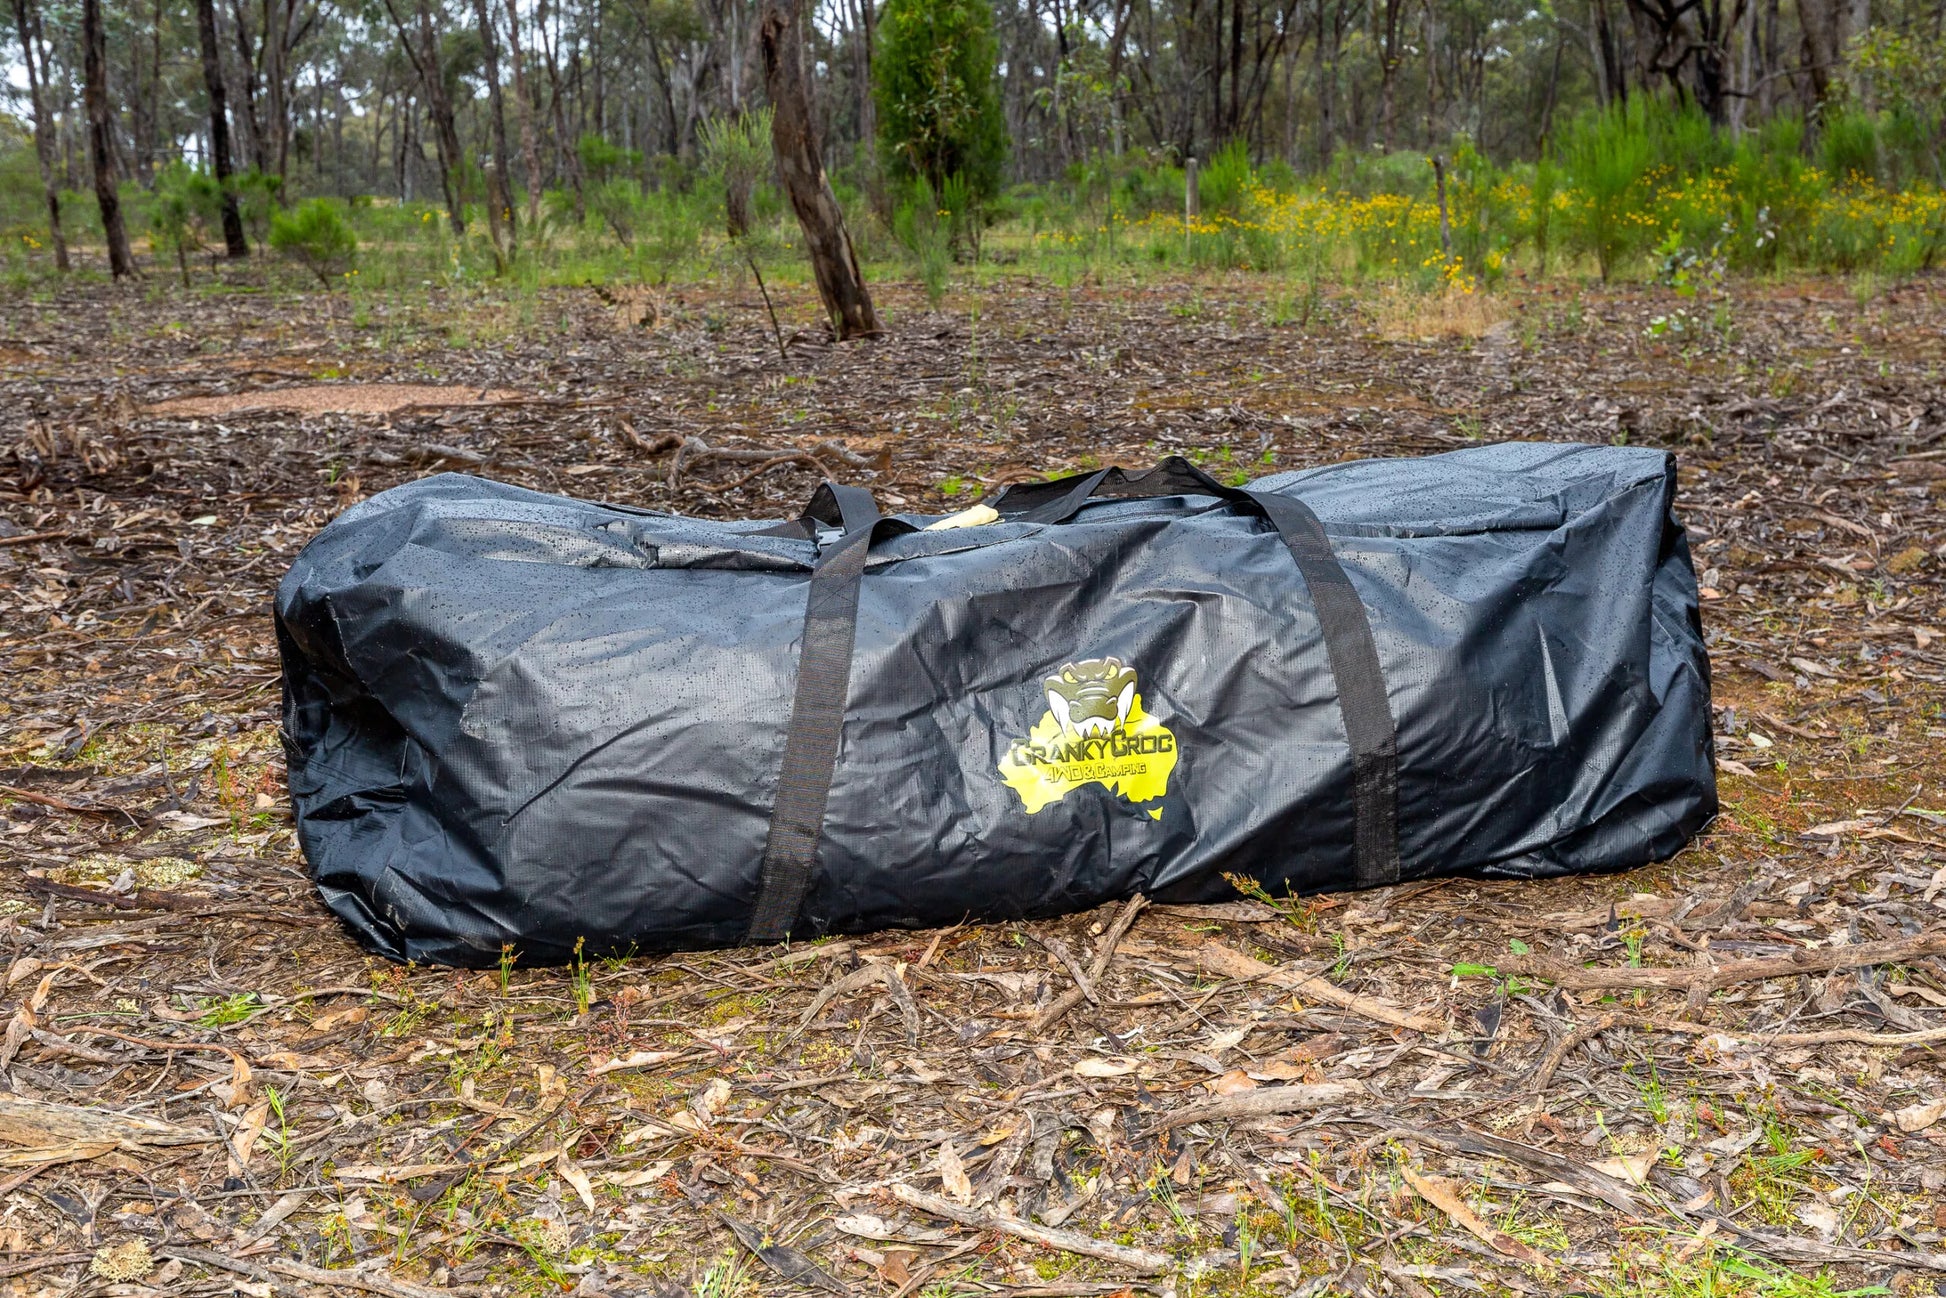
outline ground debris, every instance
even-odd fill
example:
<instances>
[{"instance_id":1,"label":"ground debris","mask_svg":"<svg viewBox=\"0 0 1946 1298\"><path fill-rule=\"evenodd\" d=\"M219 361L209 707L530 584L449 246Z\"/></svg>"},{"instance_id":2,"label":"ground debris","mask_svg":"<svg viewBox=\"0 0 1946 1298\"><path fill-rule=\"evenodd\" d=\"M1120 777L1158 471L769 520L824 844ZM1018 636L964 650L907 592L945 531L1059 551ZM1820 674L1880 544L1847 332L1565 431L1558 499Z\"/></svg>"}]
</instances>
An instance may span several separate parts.
<instances>
[{"instance_id":1,"label":"ground debris","mask_svg":"<svg viewBox=\"0 0 1946 1298\"><path fill-rule=\"evenodd\" d=\"M658 292L655 330L622 330L584 293L539 296L546 325L514 333L487 296L436 288L370 326L289 293L144 300L85 283L3 307L35 352L0 378L0 934L6 966L0 1017L0 1279L76 1292L106 1249L147 1249L155 1291L462 1295L782 1292L1096 1294L1195 1274L1261 1292L1783 1292L1788 1272L1829 1270L1833 1290L1946 1268L1946 947L1946 475L1936 383L1946 314L1924 280L1864 299L1838 284L1738 287L1734 340L1679 350L1644 333L1662 295L1545 283L1508 290L1488 370L1478 343L1390 341L1355 296L1335 297L1307 328L1277 327L1257 283L982 287L976 358L959 312L930 313L915 289L885 285L886 339L778 352L765 324L708 288ZM353 949L312 895L287 819L271 594L294 553L335 513L413 475L462 469L535 488L716 517L795 518L827 472L871 489L886 512L953 515L1002 483L1182 454L1224 478L1520 437L1647 441L1674 450L1711 653L1723 816L1670 864L1609 878L1421 881L1370 894L1113 907L1045 921L865 935L785 950L678 953L555 971L399 969Z\"/></svg>"}]
</instances>

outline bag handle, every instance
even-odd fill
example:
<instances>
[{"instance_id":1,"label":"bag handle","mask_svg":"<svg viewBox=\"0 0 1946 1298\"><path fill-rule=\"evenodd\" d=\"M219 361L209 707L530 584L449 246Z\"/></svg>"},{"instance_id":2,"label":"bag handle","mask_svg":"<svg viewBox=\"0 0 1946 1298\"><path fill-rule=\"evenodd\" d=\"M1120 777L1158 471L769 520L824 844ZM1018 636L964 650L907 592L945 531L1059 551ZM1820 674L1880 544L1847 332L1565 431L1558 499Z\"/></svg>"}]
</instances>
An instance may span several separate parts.
<instances>
[{"instance_id":1,"label":"bag handle","mask_svg":"<svg viewBox=\"0 0 1946 1298\"><path fill-rule=\"evenodd\" d=\"M1244 504L1253 494L1224 484L1181 456L1168 456L1147 472L1130 474L1117 466L1043 483L1009 485L986 502L1007 520L1052 525L1068 522L1090 501L1101 498L1134 499L1186 494L1211 496Z\"/></svg>"},{"instance_id":2,"label":"bag handle","mask_svg":"<svg viewBox=\"0 0 1946 1298\"><path fill-rule=\"evenodd\" d=\"M1020 490L1008 488L991 502L996 509L1010 496L1027 504L1012 515L1017 521L1064 523L1099 493L1130 497L1201 493L1239 504L1269 521L1289 550L1308 588L1320 625L1353 759L1355 886L1372 887L1398 882L1396 738L1394 724L1367 613L1312 510L1293 496L1228 487L1180 457L1170 457L1149 472L1131 477L1116 468ZM789 726L755 902L745 940L749 944L776 942L790 935L812 882L845 714L862 579L870 546L879 530L911 530L910 524L880 516L868 492L827 482L816 491L797 525L815 539L817 523L832 520L843 533L820 552L808 581L806 617Z\"/></svg>"},{"instance_id":3,"label":"bag handle","mask_svg":"<svg viewBox=\"0 0 1946 1298\"><path fill-rule=\"evenodd\" d=\"M871 528L882 516L872 495L868 490L827 480L820 484L803 510L799 522L806 525L816 523L828 528L836 528L847 535Z\"/></svg>"}]
</instances>

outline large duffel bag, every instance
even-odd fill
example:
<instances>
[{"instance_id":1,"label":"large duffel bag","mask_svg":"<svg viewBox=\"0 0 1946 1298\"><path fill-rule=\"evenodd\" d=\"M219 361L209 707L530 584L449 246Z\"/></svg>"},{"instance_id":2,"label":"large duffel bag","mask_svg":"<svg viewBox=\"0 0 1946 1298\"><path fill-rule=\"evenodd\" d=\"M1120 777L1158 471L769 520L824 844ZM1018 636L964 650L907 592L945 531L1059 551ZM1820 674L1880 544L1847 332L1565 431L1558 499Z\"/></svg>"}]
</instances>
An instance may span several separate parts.
<instances>
[{"instance_id":1,"label":"large duffel bag","mask_svg":"<svg viewBox=\"0 0 1946 1298\"><path fill-rule=\"evenodd\" d=\"M1715 813L1706 655L1670 456L1638 448L1509 444L1422 458L1343 463L1227 487L1179 458L1134 477L1115 470L1015 488L960 516L879 516L863 491L825 486L799 520L723 523L566 499L452 474L387 490L343 513L304 549L277 592L289 769L300 840L324 899L369 948L397 959L468 965L679 948L1071 912L1140 891L1176 902L1234 898L1237 874L1280 896L1448 874L1525 877L1627 868L1670 856Z\"/></svg>"}]
</instances>

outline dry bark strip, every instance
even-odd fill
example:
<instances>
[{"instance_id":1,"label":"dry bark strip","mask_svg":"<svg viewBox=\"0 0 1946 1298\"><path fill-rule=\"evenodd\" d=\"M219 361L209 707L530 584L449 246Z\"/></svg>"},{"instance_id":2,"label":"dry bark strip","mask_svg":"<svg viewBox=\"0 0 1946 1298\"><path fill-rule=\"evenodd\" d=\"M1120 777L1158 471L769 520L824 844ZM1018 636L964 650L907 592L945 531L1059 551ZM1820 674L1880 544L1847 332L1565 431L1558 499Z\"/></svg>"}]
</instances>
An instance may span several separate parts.
<instances>
[{"instance_id":1,"label":"dry bark strip","mask_svg":"<svg viewBox=\"0 0 1946 1298\"><path fill-rule=\"evenodd\" d=\"M1150 1131L1159 1132L1201 1121L1280 1115L1348 1103L1367 1098L1370 1093L1365 1086L1355 1083L1324 1082L1292 1084L1249 1091L1190 1104L1163 1115Z\"/></svg>"},{"instance_id":2,"label":"dry bark strip","mask_svg":"<svg viewBox=\"0 0 1946 1298\"><path fill-rule=\"evenodd\" d=\"M1902 963L1931 956L1946 955L1946 930L1906 939L1804 950L1787 956L1734 961L1711 967L1669 968L1585 968L1554 957L1537 955L1511 957L1495 962L1498 973L1545 978L1568 990L1687 990L1698 985L1711 989L1738 983L1883 964Z\"/></svg>"},{"instance_id":3,"label":"dry bark strip","mask_svg":"<svg viewBox=\"0 0 1946 1298\"><path fill-rule=\"evenodd\" d=\"M278 1259L255 1263L233 1258L204 1249L170 1246L161 1250L162 1255L214 1269L225 1270L263 1282L279 1276L321 1286L354 1289L388 1298L454 1298L481 1294L481 1290L473 1286L430 1287L358 1270L331 1270Z\"/></svg>"},{"instance_id":4,"label":"dry bark strip","mask_svg":"<svg viewBox=\"0 0 1946 1298\"><path fill-rule=\"evenodd\" d=\"M1529 1246L1486 1222L1468 1207L1454 1184L1443 1178L1423 1175L1401 1162L1398 1171L1415 1192L1457 1224L1498 1252L1530 1266L1546 1266L1549 1260Z\"/></svg>"},{"instance_id":5,"label":"dry bark strip","mask_svg":"<svg viewBox=\"0 0 1946 1298\"><path fill-rule=\"evenodd\" d=\"M1207 942L1185 953L1196 963L1207 971L1231 978L1247 980L1261 980L1311 1000L1326 1003L1375 1021L1428 1034L1442 1033L1447 1028L1444 1022L1411 1012L1385 1001L1349 992L1321 977L1303 975L1275 966L1271 966L1221 943Z\"/></svg>"},{"instance_id":6,"label":"dry bark strip","mask_svg":"<svg viewBox=\"0 0 1946 1298\"><path fill-rule=\"evenodd\" d=\"M1063 1251L1111 1262L1143 1274L1158 1274L1176 1265L1173 1258L1155 1251L1112 1243L1071 1231L1042 1227L1012 1216L960 1206L944 1198L920 1191L903 1184L894 1184L889 1188L893 1197L906 1205L970 1228L1007 1234Z\"/></svg>"},{"instance_id":7,"label":"dry bark strip","mask_svg":"<svg viewBox=\"0 0 1946 1298\"><path fill-rule=\"evenodd\" d=\"M37 1151L77 1145L104 1145L111 1149L210 1143L216 1139L213 1134L155 1119L106 1110L0 1096L0 1140Z\"/></svg>"}]
</instances>

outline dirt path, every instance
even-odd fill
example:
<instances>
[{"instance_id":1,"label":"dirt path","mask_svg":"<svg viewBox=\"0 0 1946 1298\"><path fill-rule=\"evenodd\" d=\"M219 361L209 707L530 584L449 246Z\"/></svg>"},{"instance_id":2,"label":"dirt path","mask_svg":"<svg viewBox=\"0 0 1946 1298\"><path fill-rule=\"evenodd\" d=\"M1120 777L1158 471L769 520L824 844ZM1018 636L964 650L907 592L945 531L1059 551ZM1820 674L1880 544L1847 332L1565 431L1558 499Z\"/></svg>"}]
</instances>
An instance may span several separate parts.
<instances>
[{"instance_id":1,"label":"dirt path","mask_svg":"<svg viewBox=\"0 0 1946 1298\"><path fill-rule=\"evenodd\" d=\"M1243 281L1129 291L1003 286L935 315L888 286L891 339L829 348L804 330L780 361L758 304L695 289L668 298L653 330L625 324L592 296L381 304L368 321L300 299L111 300L108 289L0 306L0 935L9 943L0 1110L3 1276L23 1294L137 1279L169 1291L316 1289L319 1266L461 1291L626 1293L713 1276L718 1296L834 1279L856 1293L1104 1294L1142 1276L1141 1250L1207 1273L1196 1292L1506 1292L1770 1292L1727 1261L1924 1293L1946 1265L1946 1069L1946 760L1944 304L1923 284L1861 304L1833 284L1762 290L1737 302L1734 334L1681 351L1645 331L1671 305L1646 296L1524 292L1485 337L1431 339L1389 307L1382 337L1351 302L1304 328L1276 327L1260 286ZM709 953L504 975L398 969L363 957L311 897L284 811L270 595L293 553L337 510L392 483L446 468L665 510L771 517L797 512L823 469L872 488L886 507L945 511L1013 478L1186 453L1223 476L1508 438L1625 439L1677 450L1714 658L1725 815L1674 863L1618 877L1521 884L1451 881L1281 905L1140 913L1111 950L1115 910L1044 923L883 935L793 951ZM437 398L256 408L265 386L345 382L429 388ZM83 1139L25 1101L121 1109L175 1125ZM1637 967L1726 971L1714 991L1628 987ZM1328 978L1335 994L1235 976L1256 956ZM1038 1022L1074 982L1060 948L1105 973L1056 1023ZM1028 1215L1052 1244L989 1228L996 1213ZM1582 964L1609 971L1607 987L1554 988ZM1072 1250L1081 1238L1137 1250L1114 1261Z\"/></svg>"}]
</instances>

